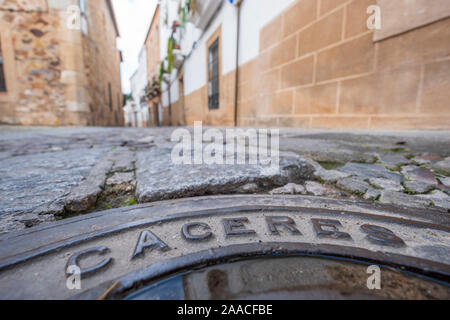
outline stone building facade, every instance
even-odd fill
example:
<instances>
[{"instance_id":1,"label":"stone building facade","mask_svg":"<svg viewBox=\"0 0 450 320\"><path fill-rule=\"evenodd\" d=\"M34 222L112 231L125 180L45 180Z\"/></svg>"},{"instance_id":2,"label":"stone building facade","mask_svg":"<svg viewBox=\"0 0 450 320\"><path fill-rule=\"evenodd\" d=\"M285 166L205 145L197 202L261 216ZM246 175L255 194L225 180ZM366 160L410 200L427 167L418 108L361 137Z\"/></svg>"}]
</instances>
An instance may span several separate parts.
<instances>
[{"instance_id":1,"label":"stone building facade","mask_svg":"<svg viewBox=\"0 0 450 320\"><path fill-rule=\"evenodd\" d=\"M162 109L167 110L172 105L171 121L185 117L187 124L192 125L194 121L202 121L208 125L233 125L248 126L311 128L408 129L450 129L450 0L418 0L402 1L380 0L252 0L233 1L240 4L240 9L227 1L200 0L192 1L174 1L162 0L160 6L160 32L161 62L168 56L168 38L173 37L180 45L184 62L169 75L170 81L162 83ZM371 25L378 17L382 19L379 27ZM174 21L180 26L173 32ZM240 15L240 24L238 29L238 10ZM218 105L210 104L218 98ZM188 11L186 20L184 14L184 10Z\"/></svg>"},{"instance_id":2,"label":"stone building facade","mask_svg":"<svg viewBox=\"0 0 450 320\"><path fill-rule=\"evenodd\" d=\"M107 0L0 0L0 37L2 61L2 69L6 88L0 92L0 123L8 124L61 126L68 125L98 125L103 126L124 125L122 106L122 94L120 76L121 55L116 46L116 40L119 35L111 2Z\"/></svg>"}]
</instances>

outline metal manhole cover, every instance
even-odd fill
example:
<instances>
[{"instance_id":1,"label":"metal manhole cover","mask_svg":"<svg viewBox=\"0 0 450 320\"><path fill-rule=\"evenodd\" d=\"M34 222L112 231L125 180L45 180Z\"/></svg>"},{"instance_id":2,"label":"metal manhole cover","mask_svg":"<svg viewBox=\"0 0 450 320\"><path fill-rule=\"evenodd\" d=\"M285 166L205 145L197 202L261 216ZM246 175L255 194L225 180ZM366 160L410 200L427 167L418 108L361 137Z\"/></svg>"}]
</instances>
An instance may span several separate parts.
<instances>
[{"instance_id":1,"label":"metal manhole cover","mask_svg":"<svg viewBox=\"0 0 450 320\"><path fill-rule=\"evenodd\" d=\"M188 299L240 298L245 297L300 298L306 295L333 298L373 296L366 291L351 285L351 274L364 274L359 263L381 265L386 279L392 279L383 286L384 293L374 296L401 298L450 298L448 284L450 277L450 220L447 216L431 211L407 210L358 202L303 196L219 196L169 201L109 211L63 221L0 237L0 299L64 299L77 298L81 299L170 298L163 295L171 290L160 290L161 286L176 288L173 298ZM68 290L69 266L77 266L81 272L81 290ZM414 280L397 270L415 275ZM403 284L404 292L399 289L399 282Z\"/></svg>"}]
</instances>

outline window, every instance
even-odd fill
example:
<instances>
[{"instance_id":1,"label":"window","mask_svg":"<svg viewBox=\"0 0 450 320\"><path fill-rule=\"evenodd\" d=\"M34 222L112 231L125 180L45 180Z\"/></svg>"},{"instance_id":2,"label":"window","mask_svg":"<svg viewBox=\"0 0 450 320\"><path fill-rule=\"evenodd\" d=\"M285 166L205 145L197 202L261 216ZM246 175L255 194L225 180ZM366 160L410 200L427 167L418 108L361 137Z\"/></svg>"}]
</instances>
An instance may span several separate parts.
<instances>
[{"instance_id":1,"label":"window","mask_svg":"<svg viewBox=\"0 0 450 320\"><path fill-rule=\"evenodd\" d=\"M0 43L0 92L6 92L6 82L4 72L4 66L3 53L1 44L1 40Z\"/></svg>"},{"instance_id":2,"label":"window","mask_svg":"<svg viewBox=\"0 0 450 320\"><path fill-rule=\"evenodd\" d=\"M208 108L211 110L215 109L219 109L219 39L216 39L209 48L208 61Z\"/></svg>"}]
</instances>

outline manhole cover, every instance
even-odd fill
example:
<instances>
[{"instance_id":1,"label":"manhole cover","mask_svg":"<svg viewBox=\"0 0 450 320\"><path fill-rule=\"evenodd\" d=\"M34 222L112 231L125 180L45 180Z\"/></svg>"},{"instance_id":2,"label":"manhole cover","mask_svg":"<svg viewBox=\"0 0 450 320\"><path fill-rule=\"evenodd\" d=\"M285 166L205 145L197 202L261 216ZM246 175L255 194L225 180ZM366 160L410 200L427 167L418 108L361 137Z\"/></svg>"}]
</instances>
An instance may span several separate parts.
<instances>
[{"instance_id":1,"label":"manhole cover","mask_svg":"<svg viewBox=\"0 0 450 320\"><path fill-rule=\"evenodd\" d=\"M409 210L350 201L301 196L221 196L169 201L109 211L63 221L0 237L0 299L31 299L35 298L58 299L208 299L263 298L280 299L313 297L318 298L449 298L450 260L450 218L434 211ZM371 265L381 266L381 290L370 290L366 287L367 269ZM81 272L81 289L74 288L72 283L74 269Z\"/></svg>"}]
</instances>

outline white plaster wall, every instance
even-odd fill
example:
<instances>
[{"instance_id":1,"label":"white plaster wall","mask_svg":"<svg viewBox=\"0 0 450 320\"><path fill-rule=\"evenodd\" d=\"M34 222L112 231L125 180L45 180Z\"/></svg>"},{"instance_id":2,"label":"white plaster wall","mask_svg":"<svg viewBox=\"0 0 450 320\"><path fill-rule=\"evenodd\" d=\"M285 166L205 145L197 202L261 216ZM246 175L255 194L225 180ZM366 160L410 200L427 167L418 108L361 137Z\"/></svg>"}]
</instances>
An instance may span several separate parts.
<instances>
[{"instance_id":1,"label":"white plaster wall","mask_svg":"<svg viewBox=\"0 0 450 320\"><path fill-rule=\"evenodd\" d=\"M205 85L207 77L206 72L206 42L214 31L222 24L222 74L225 74L235 69L236 61L235 53L236 51L236 41L237 11L236 7L225 1L220 12L199 41L196 48L186 62L184 68L185 72L184 77L184 84L185 96L199 89ZM257 56L259 52L259 40L260 30L268 23L296 0L245 0L242 4L241 11L240 44L239 65L244 64ZM187 30L190 34L194 33L190 30Z\"/></svg>"},{"instance_id":2,"label":"white plaster wall","mask_svg":"<svg viewBox=\"0 0 450 320\"><path fill-rule=\"evenodd\" d=\"M200 40L197 44L195 48L187 58L184 65L184 87L185 95L189 94L205 85L206 81L206 47L204 41Z\"/></svg>"},{"instance_id":3,"label":"white plaster wall","mask_svg":"<svg viewBox=\"0 0 450 320\"><path fill-rule=\"evenodd\" d=\"M167 55L168 47L168 40L172 32L172 28L173 21L178 18L178 0L161 0L160 9L160 50L161 60L165 59ZM165 23L166 11L168 11L168 20L167 26Z\"/></svg>"},{"instance_id":4,"label":"white plaster wall","mask_svg":"<svg viewBox=\"0 0 450 320\"><path fill-rule=\"evenodd\" d=\"M225 30L233 22L228 20L224 26L224 21L226 21L232 11L229 9L235 9L234 6L228 4L226 0L221 10L208 28L204 31L198 30L197 44L189 57L186 59L184 67L184 93L187 95L199 89L205 85L207 80L207 70L206 43L211 36L222 23L222 37L226 32L228 41L229 39L229 32ZM224 38L222 41L222 57L226 55L230 56L230 52L225 50L230 43L225 44ZM229 59L224 58L222 62L222 72L226 63L229 63ZM234 32L236 29L234 26Z\"/></svg>"},{"instance_id":5,"label":"white plaster wall","mask_svg":"<svg viewBox=\"0 0 450 320\"><path fill-rule=\"evenodd\" d=\"M244 64L257 56L259 52L259 40L260 30L267 24L292 4L296 1L294 0L245 0L242 4L241 11L240 46L239 65Z\"/></svg>"},{"instance_id":6,"label":"white plaster wall","mask_svg":"<svg viewBox=\"0 0 450 320\"><path fill-rule=\"evenodd\" d=\"M162 0L160 4L160 8L161 12L160 17L160 57L162 62L166 59L168 51L168 40L171 36L172 30L171 26L172 26L174 20L178 18L178 0ZM177 72L178 71L174 70L170 78L170 91L171 103L176 102L179 98L179 93L177 76ZM164 81L161 86L162 92L162 107L169 107L169 90L168 85ZM168 12L168 16L167 25L165 23L166 12Z\"/></svg>"}]
</instances>

